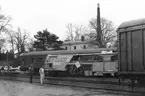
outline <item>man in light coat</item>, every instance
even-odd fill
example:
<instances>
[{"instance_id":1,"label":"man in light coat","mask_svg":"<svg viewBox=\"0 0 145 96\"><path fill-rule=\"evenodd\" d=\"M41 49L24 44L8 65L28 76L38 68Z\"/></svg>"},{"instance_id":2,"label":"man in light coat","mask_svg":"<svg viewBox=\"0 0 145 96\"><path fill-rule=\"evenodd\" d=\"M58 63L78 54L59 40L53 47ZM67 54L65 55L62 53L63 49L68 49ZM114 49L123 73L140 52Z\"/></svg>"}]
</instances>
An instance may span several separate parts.
<instances>
[{"instance_id":1,"label":"man in light coat","mask_svg":"<svg viewBox=\"0 0 145 96\"><path fill-rule=\"evenodd\" d=\"M45 75L44 71L44 67L43 66L39 69L40 79L40 83L43 84L43 82Z\"/></svg>"}]
</instances>

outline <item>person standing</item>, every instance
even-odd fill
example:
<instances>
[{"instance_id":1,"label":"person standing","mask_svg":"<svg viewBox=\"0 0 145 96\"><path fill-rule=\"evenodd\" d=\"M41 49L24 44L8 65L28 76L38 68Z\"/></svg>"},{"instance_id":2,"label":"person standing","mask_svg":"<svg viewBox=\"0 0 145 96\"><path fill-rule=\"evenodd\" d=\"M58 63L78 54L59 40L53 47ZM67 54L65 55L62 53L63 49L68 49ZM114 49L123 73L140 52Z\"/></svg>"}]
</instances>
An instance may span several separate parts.
<instances>
[{"instance_id":1,"label":"person standing","mask_svg":"<svg viewBox=\"0 0 145 96\"><path fill-rule=\"evenodd\" d=\"M40 69L39 68L40 79L40 83L43 84L44 76L45 78L44 67L42 65Z\"/></svg>"},{"instance_id":2,"label":"person standing","mask_svg":"<svg viewBox=\"0 0 145 96\"><path fill-rule=\"evenodd\" d=\"M33 68L31 63L31 67L30 65L29 69L30 81L30 83L32 83L33 77Z\"/></svg>"}]
</instances>

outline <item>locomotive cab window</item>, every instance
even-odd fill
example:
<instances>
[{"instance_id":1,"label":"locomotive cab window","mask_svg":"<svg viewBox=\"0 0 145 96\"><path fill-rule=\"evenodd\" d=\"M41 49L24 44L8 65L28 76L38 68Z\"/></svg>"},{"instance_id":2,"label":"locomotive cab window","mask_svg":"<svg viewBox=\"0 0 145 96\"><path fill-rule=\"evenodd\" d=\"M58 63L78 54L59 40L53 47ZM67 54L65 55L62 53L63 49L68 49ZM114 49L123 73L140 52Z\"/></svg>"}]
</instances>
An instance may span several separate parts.
<instances>
[{"instance_id":1,"label":"locomotive cab window","mask_svg":"<svg viewBox=\"0 0 145 96\"><path fill-rule=\"evenodd\" d=\"M32 63L36 62L35 61L35 58L32 58Z\"/></svg>"},{"instance_id":2,"label":"locomotive cab window","mask_svg":"<svg viewBox=\"0 0 145 96\"><path fill-rule=\"evenodd\" d=\"M42 63L43 61L43 59L42 58L38 58L35 60L39 63Z\"/></svg>"},{"instance_id":3,"label":"locomotive cab window","mask_svg":"<svg viewBox=\"0 0 145 96\"><path fill-rule=\"evenodd\" d=\"M67 46L66 45L65 50L67 50Z\"/></svg>"},{"instance_id":4,"label":"locomotive cab window","mask_svg":"<svg viewBox=\"0 0 145 96\"><path fill-rule=\"evenodd\" d=\"M49 64L49 68L52 68L52 65L54 64L50 63Z\"/></svg>"},{"instance_id":5,"label":"locomotive cab window","mask_svg":"<svg viewBox=\"0 0 145 96\"><path fill-rule=\"evenodd\" d=\"M115 56L111 56L111 61L117 61L117 55L113 55Z\"/></svg>"},{"instance_id":6,"label":"locomotive cab window","mask_svg":"<svg viewBox=\"0 0 145 96\"><path fill-rule=\"evenodd\" d=\"M93 61L94 57L93 55L81 55L80 57L80 61L85 61L86 62Z\"/></svg>"},{"instance_id":7,"label":"locomotive cab window","mask_svg":"<svg viewBox=\"0 0 145 96\"><path fill-rule=\"evenodd\" d=\"M97 54L94 58L94 60L96 60L98 62L103 62L103 57L98 55Z\"/></svg>"}]
</instances>

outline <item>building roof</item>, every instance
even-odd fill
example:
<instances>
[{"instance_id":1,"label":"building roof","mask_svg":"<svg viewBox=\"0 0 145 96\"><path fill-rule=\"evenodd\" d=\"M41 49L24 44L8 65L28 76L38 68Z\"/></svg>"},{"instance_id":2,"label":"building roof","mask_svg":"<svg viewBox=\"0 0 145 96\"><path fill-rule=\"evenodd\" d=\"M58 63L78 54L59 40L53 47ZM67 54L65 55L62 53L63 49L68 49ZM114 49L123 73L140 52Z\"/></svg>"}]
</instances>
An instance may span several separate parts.
<instances>
[{"instance_id":1,"label":"building roof","mask_svg":"<svg viewBox=\"0 0 145 96\"><path fill-rule=\"evenodd\" d=\"M76 50L71 50L73 51L67 50L62 50L48 51L39 51L24 53L23 53L19 56L33 55L48 55L48 54L52 55L65 54L82 54L95 53L101 53L103 51L111 51L111 50L115 51L118 49L112 48L100 48L96 49L90 49Z\"/></svg>"},{"instance_id":2,"label":"building roof","mask_svg":"<svg viewBox=\"0 0 145 96\"><path fill-rule=\"evenodd\" d=\"M134 20L133 20L125 22L122 23L119 27L119 28L132 27L138 25L145 25L145 18L140 19Z\"/></svg>"}]
</instances>

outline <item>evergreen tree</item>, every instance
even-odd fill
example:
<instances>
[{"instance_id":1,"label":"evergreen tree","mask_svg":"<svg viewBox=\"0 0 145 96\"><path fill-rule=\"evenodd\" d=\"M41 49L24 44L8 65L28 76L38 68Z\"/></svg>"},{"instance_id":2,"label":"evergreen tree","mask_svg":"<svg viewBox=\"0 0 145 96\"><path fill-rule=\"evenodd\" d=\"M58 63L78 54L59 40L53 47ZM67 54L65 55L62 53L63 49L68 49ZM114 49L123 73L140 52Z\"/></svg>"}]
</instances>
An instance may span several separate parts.
<instances>
[{"instance_id":1,"label":"evergreen tree","mask_svg":"<svg viewBox=\"0 0 145 96\"><path fill-rule=\"evenodd\" d=\"M33 44L34 48L38 48L43 50L43 51L51 49L58 50L60 49L60 45L62 44L62 41L58 40L60 38L58 37L54 34L51 33L46 29L42 31L38 31L36 35L34 35L34 38L37 40L33 42L35 43Z\"/></svg>"}]
</instances>

